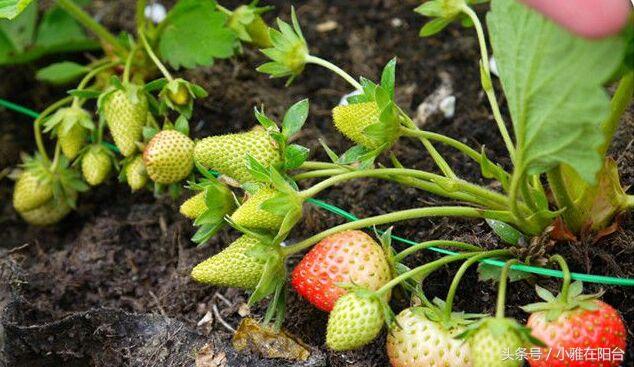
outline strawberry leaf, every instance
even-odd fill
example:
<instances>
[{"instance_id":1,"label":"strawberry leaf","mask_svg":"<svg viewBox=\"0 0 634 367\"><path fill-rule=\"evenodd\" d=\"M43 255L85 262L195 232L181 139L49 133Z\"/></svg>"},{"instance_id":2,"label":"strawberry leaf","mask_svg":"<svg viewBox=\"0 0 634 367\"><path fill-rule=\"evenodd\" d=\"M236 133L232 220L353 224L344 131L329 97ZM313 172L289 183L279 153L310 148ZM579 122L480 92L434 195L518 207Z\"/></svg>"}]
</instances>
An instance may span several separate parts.
<instances>
[{"instance_id":1,"label":"strawberry leaf","mask_svg":"<svg viewBox=\"0 0 634 367\"><path fill-rule=\"evenodd\" d=\"M64 62L55 63L39 70L36 74L36 79L53 84L60 85L69 83L77 79L90 70L87 67L73 62L64 61Z\"/></svg>"},{"instance_id":2,"label":"strawberry leaf","mask_svg":"<svg viewBox=\"0 0 634 367\"><path fill-rule=\"evenodd\" d=\"M381 78L381 87L388 92L390 99L394 99L395 82L396 62L396 58L392 58L386 65L383 70Z\"/></svg>"},{"instance_id":3,"label":"strawberry leaf","mask_svg":"<svg viewBox=\"0 0 634 367\"><path fill-rule=\"evenodd\" d=\"M306 120L308 116L309 110L309 104L308 99L303 99L290 107L285 114L282 124L282 132L288 139L300 131Z\"/></svg>"},{"instance_id":4,"label":"strawberry leaf","mask_svg":"<svg viewBox=\"0 0 634 367\"><path fill-rule=\"evenodd\" d=\"M284 152L284 169L289 170L294 169L302 165L307 159L309 155L309 149L305 147L296 144L292 144L287 146Z\"/></svg>"},{"instance_id":5,"label":"strawberry leaf","mask_svg":"<svg viewBox=\"0 0 634 367\"><path fill-rule=\"evenodd\" d=\"M514 245L518 245L520 241L523 237L522 233L510 225L504 222L491 219L485 219L490 228L499 236L501 240L509 244Z\"/></svg>"},{"instance_id":6,"label":"strawberry leaf","mask_svg":"<svg viewBox=\"0 0 634 367\"><path fill-rule=\"evenodd\" d=\"M159 47L161 58L175 68L183 67L192 68L199 66L211 66L216 58L227 58L233 55L237 40L235 34L225 26L227 16L216 10L215 2L210 0L182 0L171 10L165 20L166 24L163 28L159 41Z\"/></svg>"},{"instance_id":7,"label":"strawberry leaf","mask_svg":"<svg viewBox=\"0 0 634 367\"><path fill-rule=\"evenodd\" d=\"M600 126L610 110L609 98L602 85L611 77L623 59L625 45L620 38L615 37L592 41L576 37L536 12L514 0L492 0L492 11L487 15L487 23L498 69L512 118L517 148L515 163L518 172L532 175L545 172L562 163L571 165L587 183L594 183L603 159L598 151L605 138Z\"/></svg>"},{"instance_id":8,"label":"strawberry leaf","mask_svg":"<svg viewBox=\"0 0 634 367\"><path fill-rule=\"evenodd\" d=\"M22 13L25 9L33 0L2 0L0 3L0 18L12 19Z\"/></svg>"}]
</instances>

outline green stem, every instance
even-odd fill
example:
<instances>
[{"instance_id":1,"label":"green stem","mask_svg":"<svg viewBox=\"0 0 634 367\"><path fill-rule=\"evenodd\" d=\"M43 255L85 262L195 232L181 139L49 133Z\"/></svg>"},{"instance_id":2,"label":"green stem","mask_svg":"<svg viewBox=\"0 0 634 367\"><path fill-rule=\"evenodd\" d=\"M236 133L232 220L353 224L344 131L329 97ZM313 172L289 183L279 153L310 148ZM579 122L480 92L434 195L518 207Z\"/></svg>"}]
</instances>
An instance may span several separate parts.
<instances>
[{"instance_id":1,"label":"green stem","mask_svg":"<svg viewBox=\"0 0 634 367\"><path fill-rule=\"evenodd\" d=\"M51 172L56 172L59 165L60 158L61 154L61 145L58 140L56 143L56 144L53 161L52 162L50 168L51 166Z\"/></svg>"},{"instance_id":2,"label":"green stem","mask_svg":"<svg viewBox=\"0 0 634 367\"><path fill-rule=\"evenodd\" d=\"M216 8L225 14L229 16L230 16L234 13L232 11L217 3L216 4Z\"/></svg>"},{"instance_id":3,"label":"green stem","mask_svg":"<svg viewBox=\"0 0 634 367\"><path fill-rule=\"evenodd\" d=\"M417 130L404 127L401 130L404 136L414 137L418 138L422 137L431 140L439 142L454 148L466 155L476 162L481 166L482 164L482 154L465 144L455 139L440 134L422 130ZM491 168L496 171L498 176L508 175L508 173L494 162Z\"/></svg>"},{"instance_id":4,"label":"green stem","mask_svg":"<svg viewBox=\"0 0 634 367\"><path fill-rule=\"evenodd\" d=\"M345 167L345 166L339 164L326 162L312 161L305 161L298 169L306 170L321 169L346 168Z\"/></svg>"},{"instance_id":5,"label":"green stem","mask_svg":"<svg viewBox=\"0 0 634 367\"><path fill-rule=\"evenodd\" d=\"M44 119L61 107L66 104L70 102L73 98L72 96L68 96L54 103L45 109L35 120L33 125L34 129L34 134L37 148L39 152L45 160L50 162L50 159L46 151L43 141L41 130L41 124Z\"/></svg>"},{"instance_id":6,"label":"green stem","mask_svg":"<svg viewBox=\"0 0 634 367\"><path fill-rule=\"evenodd\" d=\"M444 177L428 172L418 170L401 168L383 168L379 169L362 170L343 173L325 180L308 189L302 191L298 194L304 198L312 197L324 190L339 183L352 179L366 177L375 177L382 178L387 175L391 176L410 177L430 181L445 179ZM455 185L455 191L462 191L473 195L477 197L486 199L498 204L505 205L508 199L505 196L487 189L467 182L459 179L456 179L451 182Z\"/></svg>"},{"instance_id":7,"label":"green stem","mask_svg":"<svg viewBox=\"0 0 634 367\"><path fill-rule=\"evenodd\" d=\"M399 284L408 279L424 273L430 273L443 266L455 261L470 258L479 252L474 253L464 253L442 257L442 258L420 266L398 276L394 278L383 286L375 292L380 296Z\"/></svg>"},{"instance_id":8,"label":"green stem","mask_svg":"<svg viewBox=\"0 0 634 367\"><path fill-rule=\"evenodd\" d=\"M425 241L409 247L406 249L395 255L394 260L397 262L401 262L406 257L419 251L427 249L431 247L449 247L456 248L467 251L482 251L482 248L474 245L458 241L444 240L433 240L429 241Z\"/></svg>"},{"instance_id":9,"label":"green stem","mask_svg":"<svg viewBox=\"0 0 634 367\"><path fill-rule=\"evenodd\" d=\"M566 261L562 256L557 254L552 256L549 260L552 262L557 262L560 267L563 274L563 282L560 295L563 302L567 302L568 298L569 289L571 281L571 274L568 266Z\"/></svg>"},{"instance_id":10,"label":"green stem","mask_svg":"<svg viewBox=\"0 0 634 367\"><path fill-rule=\"evenodd\" d=\"M607 119L602 124L601 128L606 138L604 143L599 150L599 151L603 157L605 155L609 147L613 137L618 127L620 119L623 114L630 104L634 93L634 71L628 71L621 79L615 93L612 98L610 108L610 113Z\"/></svg>"},{"instance_id":11,"label":"green stem","mask_svg":"<svg viewBox=\"0 0 634 367\"><path fill-rule=\"evenodd\" d=\"M457 177L449 165L444 158L440 154L433 145L426 137L420 135L416 137L421 141L421 142L436 164L446 177L454 179ZM408 115L401 110L400 109L401 118L402 122L410 129L406 130L401 128L401 133L405 133L409 130L419 130L418 128Z\"/></svg>"},{"instance_id":12,"label":"green stem","mask_svg":"<svg viewBox=\"0 0 634 367\"><path fill-rule=\"evenodd\" d=\"M575 212L577 210L573 200L570 195L563 177L561 166L558 166L547 172L548 184L559 209L564 209L566 214ZM574 215L565 215L566 223L572 231L576 231L580 228L582 224L579 220L580 216L572 214Z\"/></svg>"},{"instance_id":13,"label":"green stem","mask_svg":"<svg viewBox=\"0 0 634 367\"><path fill-rule=\"evenodd\" d=\"M507 284L507 279L509 275L510 267L515 264L519 262L517 259L511 259L505 263L501 271L499 283L497 300L496 311L496 318L501 319L505 317L505 307Z\"/></svg>"},{"instance_id":14,"label":"green stem","mask_svg":"<svg viewBox=\"0 0 634 367\"><path fill-rule=\"evenodd\" d=\"M442 206L440 207L430 207L410 209L404 210L362 219L355 221L342 224L321 232L291 246L286 247L281 250L284 256L288 256L301 251L305 250L329 235L348 230L365 228L390 223L407 220L430 217L450 216L474 218L486 218L488 211L474 208L455 206ZM500 211L495 211L496 218L510 213ZM512 222L512 219L509 215L505 220Z\"/></svg>"},{"instance_id":15,"label":"green stem","mask_svg":"<svg viewBox=\"0 0 634 367\"><path fill-rule=\"evenodd\" d=\"M157 67L169 82L171 82L174 80L172 76L164 65L159 59L154 52L150 46L144 34L139 32L139 36L147 53Z\"/></svg>"},{"instance_id":16,"label":"green stem","mask_svg":"<svg viewBox=\"0 0 634 367\"><path fill-rule=\"evenodd\" d=\"M516 169L511 178L511 182L509 190L509 198L508 205L515 218L519 223L522 230L531 234L536 234L540 232L542 228L537 224L533 223L526 219L528 217L532 217L532 211L529 216L521 209L525 208L521 206L521 197L520 192L523 184L524 176L521 170Z\"/></svg>"},{"instance_id":17,"label":"green stem","mask_svg":"<svg viewBox=\"0 0 634 367\"><path fill-rule=\"evenodd\" d=\"M305 179L324 177L328 177L337 175L349 172L349 170L342 168L332 168L330 169L320 169L312 171L307 172L303 172L293 176L293 180L297 181Z\"/></svg>"},{"instance_id":18,"label":"green stem","mask_svg":"<svg viewBox=\"0 0 634 367\"><path fill-rule=\"evenodd\" d=\"M105 70L121 64L120 62L110 62L96 67L86 74L77 86L76 89L79 90L83 90L90 81L97 75ZM75 96L73 99L73 106L78 106L80 98Z\"/></svg>"},{"instance_id":19,"label":"green stem","mask_svg":"<svg viewBox=\"0 0 634 367\"><path fill-rule=\"evenodd\" d=\"M136 11L135 15L136 19L136 23L137 29L139 34L143 32L147 23L147 20L145 16L145 9L147 4L147 0L137 0L136 5Z\"/></svg>"},{"instance_id":20,"label":"green stem","mask_svg":"<svg viewBox=\"0 0 634 367\"><path fill-rule=\"evenodd\" d=\"M491 257L498 257L503 256L510 255L510 250L493 250L475 255L464 262L456 273L453 279L448 292L444 312L444 316L450 320L453 307L453 304L458 287L462 278L470 266L484 258Z\"/></svg>"},{"instance_id":21,"label":"green stem","mask_svg":"<svg viewBox=\"0 0 634 367\"><path fill-rule=\"evenodd\" d=\"M461 10L473 21L476 31L481 54L481 70L482 84L493 112L493 115L499 130L501 134L512 161L515 161L515 148L500 111L494 89L491 82L491 75L489 66L488 51L482 25L476 13L468 6L464 5Z\"/></svg>"},{"instance_id":22,"label":"green stem","mask_svg":"<svg viewBox=\"0 0 634 367\"><path fill-rule=\"evenodd\" d=\"M126 48L122 46L118 39L104 27L93 19L92 17L75 4L73 0L56 0L58 5L84 26L93 32L101 41L111 46L116 50L124 54L128 52Z\"/></svg>"},{"instance_id":23,"label":"green stem","mask_svg":"<svg viewBox=\"0 0 634 367\"><path fill-rule=\"evenodd\" d=\"M130 80L130 75L132 64L134 58L134 54L136 50L136 45L128 55L125 65L123 75L123 80L124 84L127 84Z\"/></svg>"},{"instance_id":24,"label":"green stem","mask_svg":"<svg viewBox=\"0 0 634 367\"><path fill-rule=\"evenodd\" d=\"M357 82L352 76L347 73L342 69L334 64L328 61L312 55L308 55L306 58L306 63L310 63L322 66L332 71L340 76L350 84L357 90L362 91L363 89L360 83Z\"/></svg>"}]
</instances>

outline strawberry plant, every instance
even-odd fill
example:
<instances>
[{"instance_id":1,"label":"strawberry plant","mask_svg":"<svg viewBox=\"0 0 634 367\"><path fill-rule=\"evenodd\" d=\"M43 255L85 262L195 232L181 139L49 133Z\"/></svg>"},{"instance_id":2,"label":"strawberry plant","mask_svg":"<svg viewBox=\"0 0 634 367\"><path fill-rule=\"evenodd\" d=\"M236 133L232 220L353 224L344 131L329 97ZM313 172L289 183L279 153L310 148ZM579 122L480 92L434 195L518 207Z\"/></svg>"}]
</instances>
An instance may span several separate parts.
<instances>
[{"instance_id":1,"label":"strawberry plant","mask_svg":"<svg viewBox=\"0 0 634 367\"><path fill-rule=\"evenodd\" d=\"M614 162L606 154L620 117L631 100L634 72L626 62L626 40L622 35L591 41L579 38L514 0L493 0L487 18L487 26L512 124L505 121L490 72L488 47L482 23L471 5L478 2L431 0L418 7L415 12L434 18L421 29L421 36L432 36L455 20L475 29L481 54L480 67L481 83L512 166L506 167L487 158L485 147L472 148L461 140L421 129L395 100L396 59L389 61L383 70L378 83L364 77L355 78L331 62L312 54L293 10L290 24L278 19L277 28L269 31L271 46L261 51L271 60L256 69L275 78L287 78L287 84L300 81L302 72L311 65L321 66L344 78L357 92L331 111L334 127L354 144L340 155L321 142L331 162L309 161L306 149L287 143L307 120L307 100L290 106L280 125L256 108L255 117L261 126L244 133L206 138L196 145L194 159L199 166L218 171L221 180L248 193L246 198L226 221L237 230L259 239L258 249L245 252L261 264L257 281L238 285L253 290L251 304L268 295L273 295L265 321L282 316L286 277L285 260L313 246L291 273L291 285L304 297L321 310L330 311L326 343L333 350L356 349L368 343L380 333L384 323L391 329L387 349L393 366L463 365L500 365L498 347L519 348L544 344L541 335L504 316L506 278L512 261L503 270L496 318L452 311L459 281L469 267L485 258L519 257L529 263L539 263L543 258L524 257L520 245L551 236L553 240L601 237L618 229L618 216L633 208L633 197L621 186ZM328 188L358 178L374 178L392 181L456 201L455 205L423 207L397 211L342 224L287 246L282 244L294 226L302 221L302 208L306 202ZM388 231L381 235L383 250L358 229L426 217L463 217L484 219L510 249L485 251L469 244L450 241L425 242L397 254L391 248ZM422 280L439 267L454 261L463 261L445 299L427 300L421 287ZM439 144L453 148L478 165L483 178L494 182L495 189L470 182L459 176L438 149ZM391 149L402 138L418 140L437 170L426 171L405 167ZM441 244L457 247L463 252L411 269L400 262L414 251ZM388 302L391 289L399 285L422 303L394 317ZM214 274L230 273L230 268L214 260L224 258L224 251L202 264L214 263ZM618 80L618 86L610 100L604 85ZM227 281L206 277L204 283L226 286ZM306 188L305 181L316 177L324 180ZM506 365L520 365L522 361L509 361ZM200 280L199 266L193 275ZM603 347L613 346L604 339Z\"/></svg>"},{"instance_id":2,"label":"strawberry plant","mask_svg":"<svg viewBox=\"0 0 634 367\"><path fill-rule=\"evenodd\" d=\"M194 99L208 95L202 88L181 78L175 78L165 65L190 68L211 65L215 59L228 58L241 48L241 41L265 47L269 44L261 29L266 27L260 15L269 8L257 7L257 1L231 11L211 0L183 0L178 2L157 25L147 21L144 15L146 0L137 1L136 34L114 35L90 17L78 4L70 0L59 0L43 17L41 24L36 27L37 1L7 1L0 4L0 17L12 19L1 21L0 65L7 57L15 63L26 62L48 53L100 48L102 55L93 59L86 65L65 61L48 66L38 73L39 79L56 84L80 83L68 91L69 96L54 103L41 114L34 124L38 153L26 159L14 195L15 208L25 220L36 225L50 225L62 219L75 205L79 192L104 183L113 171L119 170L119 179L135 191L147 188L159 194L166 190L176 196L180 190L180 183L191 176L194 165L194 143L189 137L188 119L192 116ZM49 156L43 133L49 133L55 144L53 158ZM53 205L58 205L58 210L45 216L38 214ZM81 26L96 36L97 41L88 38Z\"/></svg>"},{"instance_id":3,"label":"strawberry plant","mask_svg":"<svg viewBox=\"0 0 634 367\"><path fill-rule=\"evenodd\" d=\"M190 275L198 283L249 290L249 305L270 297L264 321L278 331L284 318L288 280L297 293L321 310L329 313L325 344L335 352L362 348L387 328L387 353L392 366L520 366L521 360L500 362L500 348L625 348L625 328L617 311L598 300L598 295L581 295L581 283L570 284L570 274L561 255L552 256L540 245L549 241L595 240L619 229L619 218L634 208L634 197L621 185L616 164L606 153L634 89L634 71L630 62L632 37L623 34L592 41L574 35L515 0L492 0L485 29L473 7L479 0L430 0L414 10L431 19L421 28L420 36L431 37L455 21L475 29L479 48L480 82L508 156L507 166L490 160L485 147L472 147L460 139L425 130L396 102L397 59L388 61L376 82L365 76L355 78L334 63L312 54L293 9L290 23L277 19L276 28L268 28L260 15L268 9L253 3L230 10L212 1L180 0L157 26L147 22L141 14L146 1L138 0L137 32L116 37L91 19L73 1L57 0L58 6L93 32L102 44L104 57L63 76L64 80L80 78L78 86L43 112L34 125L38 153L26 159L15 187L14 206L24 219L39 226L57 222L73 208L80 193L104 182L111 171L119 170L119 179L135 191L145 189L179 195L184 180L193 193L179 209L198 228L191 240L202 246L227 225L241 235L218 253L195 266ZM269 60L256 69L273 78L287 78L286 83L301 82L301 73L316 64L343 78L355 91L342 105L331 108L333 125L353 146L341 153L321 142L329 161L309 160L309 149L294 142L310 115L307 98L290 105L278 123L261 108L254 109L255 126L251 130L193 140L188 133L195 100L207 96L203 88L173 75L169 68L208 66L239 51L242 43L254 44ZM290 241L293 229L302 223L305 205L324 191L352 180L369 178L390 181L440 197L450 204L398 210L341 224L298 241ZM399 252L391 244L391 229L378 229L385 224L431 217L455 217L485 220L502 244L492 251L458 241L433 240L421 242ZM538 293L546 302L524 307L532 314L526 326L504 315L506 290L510 267L519 263L541 265L549 259L561 264L565 283L558 297L538 287ZM501 272L496 317L453 310L462 276L474 265L490 259L508 260ZM405 166L394 148L403 139L414 139L435 167L428 171ZM424 279L449 264L461 263L443 299L426 297ZM460 176L437 147L450 147L475 164L489 186L471 182ZM403 261L413 253L433 247L451 247L459 252L412 267ZM490 67L488 43L493 50L510 120L506 122ZM406 295L414 305L395 315L389 303L393 294ZM57 140L52 159L44 144L41 128ZM13 16L26 2L16 2L5 11ZM291 272L289 260L308 250ZM381 245L362 231L373 227ZM605 88L610 83L617 85L611 98Z\"/></svg>"}]
</instances>

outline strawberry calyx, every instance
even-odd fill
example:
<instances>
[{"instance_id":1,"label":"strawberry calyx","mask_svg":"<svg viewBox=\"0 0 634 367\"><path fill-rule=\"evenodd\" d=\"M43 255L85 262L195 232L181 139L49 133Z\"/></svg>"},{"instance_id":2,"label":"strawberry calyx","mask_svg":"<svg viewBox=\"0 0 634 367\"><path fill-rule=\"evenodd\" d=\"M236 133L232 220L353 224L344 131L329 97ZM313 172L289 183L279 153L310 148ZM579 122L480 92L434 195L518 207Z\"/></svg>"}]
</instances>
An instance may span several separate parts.
<instances>
[{"instance_id":1,"label":"strawberry calyx","mask_svg":"<svg viewBox=\"0 0 634 367\"><path fill-rule=\"evenodd\" d=\"M558 263L562 270L563 274L563 282L561 292L556 296L551 292L537 285L536 286L537 295L544 301L523 306L522 309L527 313L544 312L548 322L556 320L563 314L579 309L590 311L595 311L599 307L596 301L603 295L603 290L594 294L583 294L583 283L580 281L571 282L571 274L565 259L560 255L553 255L549 261Z\"/></svg>"},{"instance_id":2,"label":"strawberry calyx","mask_svg":"<svg viewBox=\"0 0 634 367\"><path fill-rule=\"evenodd\" d=\"M271 61L259 66L256 70L263 73L269 74L272 78L289 77L286 84L290 85L295 78L302 72L307 62L309 56L309 52L307 44L300 27L294 8L292 8L291 15L291 20L292 26L278 18L277 23L279 30L269 28L269 36L272 43L272 47L261 50Z\"/></svg>"},{"instance_id":3,"label":"strawberry calyx","mask_svg":"<svg viewBox=\"0 0 634 367\"><path fill-rule=\"evenodd\" d=\"M521 324L514 319L510 318L485 317L470 325L461 333L456 336L455 338L467 340L485 329L488 329L493 337L497 338L501 338L509 333L513 333L515 335L522 341L523 345L533 345L543 347L547 346L544 342L535 337L531 333L531 329Z\"/></svg>"},{"instance_id":4,"label":"strawberry calyx","mask_svg":"<svg viewBox=\"0 0 634 367\"><path fill-rule=\"evenodd\" d=\"M71 167L69 159L62 155L59 156L56 162L49 163L41 155L37 154L33 157L26 157L22 166L24 170L35 176L38 181L52 189L52 195L51 199L64 204L71 208L76 208L77 193L87 191L90 187L82 180L79 172Z\"/></svg>"},{"instance_id":5,"label":"strawberry calyx","mask_svg":"<svg viewBox=\"0 0 634 367\"><path fill-rule=\"evenodd\" d=\"M241 41L247 42L259 47L264 48L271 47L272 43L267 26L260 15L274 8L271 6L257 7L257 0L247 5L242 5L232 10L226 25L233 30Z\"/></svg>"},{"instance_id":6,"label":"strawberry calyx","mask_svg":"<svg viewBox=\"0 0 634 367\"><path fill-rule=\"evenodd\" d=\"M452 336L456 336L468 326L478 322L482 318L488 316L485 314L471 313L467 313L463 311L453 311L448 314L446 313L447 303L443 300L437 297L432 300L432 305L428 305L416 307L414 312L418 312L425 316L429 320L437 323Z\"/></svg>"},{"instance_id":7,"label":"strawberry calyx","mask_svg":"<svg viewBox=\"0 0 634 367\"><path fill-rule=\"evenodd\" d=\"M159 93L159 102L160 102L158 110L159 114L164 115L167 111L168 108L178 112L187 118L191 117L193 110L193 103L196 98L205 98L208 94L202 87L181 78L177 78L169 81L160 78L163 82L158 84L163 84Z\"/></svg>"},{"instance_id":8,"label":"strawberry calyx","mask_svg":"<svg viewBox=\"0 0 634 367\"><path fill-rule=\"evenodd\" d=\"M232 213L236 205L237 200L231 190L201 166L197 165L198 170L203 174L203 178L196 182L189 182L188 188L192 190L204 193L204 199L205 207L204 211L194 219L194 226L199 227L192 239L198 246L202 246L221 229L226 225L225 217Z\"/></svg>"},{"instance_id":9,"label":"strawberry calyx","mask_svg":"<svg viewBox=\"0 0 634 367\"><path fill-rule=\"evenodd\" d=\"M342 164L349 164L355 162L360 162L368 167L380 153L390 148L400 136L402 112L394 100L395 86L396 59L391 59L383 69L380 85L365 78L360 77L360 93L346 99L349 104L338 106L333 109L333 119L336 127L347 137L358 144L344 153L338 162Z\"/></svg>"}]
</instances>

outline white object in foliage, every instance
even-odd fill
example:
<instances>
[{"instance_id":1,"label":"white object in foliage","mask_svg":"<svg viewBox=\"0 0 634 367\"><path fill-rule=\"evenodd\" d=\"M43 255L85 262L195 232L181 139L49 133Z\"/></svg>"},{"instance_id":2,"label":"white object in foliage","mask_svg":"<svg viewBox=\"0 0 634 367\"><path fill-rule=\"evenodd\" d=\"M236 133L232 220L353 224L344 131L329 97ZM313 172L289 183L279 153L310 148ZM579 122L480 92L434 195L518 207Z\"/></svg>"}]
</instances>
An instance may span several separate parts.
<instances>
[{"instance_id":1,"label":"white object in foliage","mask_svg":"<svg viewBox=\"0 0 634 367\"><path fill-rule=\"evenodd\" d=\"M148 5L147 5L144 11L144 14L146 18L156 24L162 22L166 17L166 13L167 13L165 8L162 4L158 3L153 3Z\"/></svg>"},{"instance_id":2,"label":"white object in foliage","mask_svg":"<svg viewBox=\"0 0 634 367\"><path fill-rule=\"evenodd\" d=\"M491 73L498 77L499 77L499 75L497 65L495 59L493 55L491 55L489 62L489 66Z\"/></svg>"},{"instance_id":3,"label":"white object in foliage","mask_svg":"<svg viewBox=\"0 0 634 367\"><path fill-rule=\"evenodd\" d=\"M455 112L456 97L452 95L451 95L442 99L439 104L439 109L443 114L445 118L451 118L454 116Z\"/></svg>"},{"instance_id":4,"label":"white object in foliage","mask_svg":"<svg viewBox=\"0 0 634 367\"><path fill-rule=\"evenodd\" d=\"M356 90L354 91L344 95L340 100L339 105L340 105L344 106L349 104L348 102L348 98L358 95L362 94L362 91L358 90Z\"/></svg>"}]
</instances>

